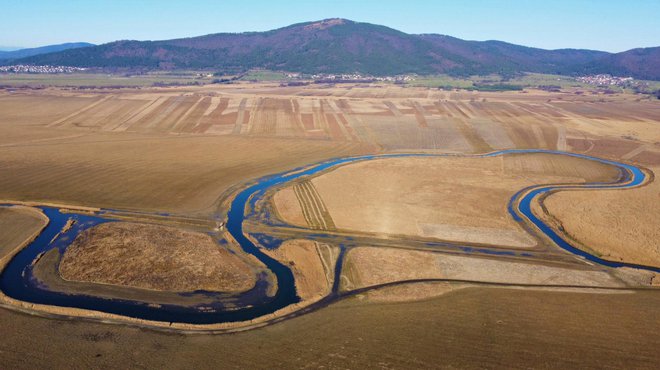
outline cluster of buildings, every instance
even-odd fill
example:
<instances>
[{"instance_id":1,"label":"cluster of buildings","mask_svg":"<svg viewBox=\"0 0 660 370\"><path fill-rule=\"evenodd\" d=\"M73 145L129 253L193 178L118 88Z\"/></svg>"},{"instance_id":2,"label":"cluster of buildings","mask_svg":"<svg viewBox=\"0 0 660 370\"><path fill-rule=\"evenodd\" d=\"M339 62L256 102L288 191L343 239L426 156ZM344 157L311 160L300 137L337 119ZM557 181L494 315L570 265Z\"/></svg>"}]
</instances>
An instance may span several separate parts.
<instances>
[{"instance_id":1,"label":"cluster of buildings","mask_svg":"<svg viewBox=\"0 0 660 370\"><path fill-rule=\"evenodd\" d=\"M364 75L357 73L353 73L351 74L314 74L308 77L313 80L332 81L373 81L396 82L406 82L414 80L413 76L406 75L392 76L386 76L376 77L368 75ZM287 78L298 79L304 79L304 76L298 73L287 73Z\"/></svg>"},{"instance_id":2,"label":"cluster of buildings","mask_svg":"<svg viewBox=\"0 0 660 370\"><path fill-rule=\"evenodd\" d=\"M577 81L588 84L592 85L603 86L623 86L628 85L633 82L634 79L631 77L622 77L614 76L607 74L597 74L599 75L594 75L579 77L577 77Z\"/></svg>"},{"instance_id":3,"label":"cluster of buildings","mask_svg":"<svg viewBox=\"0 0 660 370\"><path fill-rule=\"evenodd\" d=\"M35 65L11 65L7 66L0 66L0 73L25 73L46 74L69 73L79 72L87 70L87 68L72 67L66 66Z\"/></svg>"}]
</instances>

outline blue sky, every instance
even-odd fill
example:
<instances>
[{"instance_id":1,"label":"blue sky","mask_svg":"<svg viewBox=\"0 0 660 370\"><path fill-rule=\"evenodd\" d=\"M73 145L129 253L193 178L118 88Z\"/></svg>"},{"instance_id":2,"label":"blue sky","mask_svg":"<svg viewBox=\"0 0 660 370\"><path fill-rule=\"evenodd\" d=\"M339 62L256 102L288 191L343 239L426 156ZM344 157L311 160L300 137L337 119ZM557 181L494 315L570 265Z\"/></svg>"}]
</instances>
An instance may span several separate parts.
<instances>
[{"instance_id":1,"label":"blue sky","mask_svg":"<svg viewBox=\"0 0 660 370\"><path fill-rule=\"evenodd\" d=\"M636 47L660 46L660 0L537 0L468 0L464 1L420 0L361 0L273 1L250 0L234 1L190 0L186 1L146 0L83 1L79 0L0 0L0 46L30 47L67 42L82 41L101 43L122 39L152 40L194 36L220 32L262 31L300 22L335 17L385 25L409 33L438 33L474 40L496 39L524 45L551 49L568 47L595 49L617 52Z\"/></svg>"}]
</instances>

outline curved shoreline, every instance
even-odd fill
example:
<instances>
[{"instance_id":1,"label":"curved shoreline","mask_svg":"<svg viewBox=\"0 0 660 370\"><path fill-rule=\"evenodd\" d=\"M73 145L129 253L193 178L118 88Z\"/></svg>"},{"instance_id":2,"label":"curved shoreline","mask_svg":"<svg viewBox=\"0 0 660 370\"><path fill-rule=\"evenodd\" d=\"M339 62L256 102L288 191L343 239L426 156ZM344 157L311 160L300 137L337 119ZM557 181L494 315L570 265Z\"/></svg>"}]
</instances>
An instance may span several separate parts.
<instances>
[{"instance_id":1,"label":"curved shoreline","mask_svg":"<svg viewBox=\"0 0 660 370\"><path fill-rule=\"evenodd\" d=\"M619 168L624 176L617 181L610 183L587 183L575 185L540 185L521 190L512 197L509 206L509 213L518 221L526 221L534 225L563 249L609 267L630 267L660 272L660 268L604 260L572 246L531 212L531 202L539 195L546 192L574 188L598 188L617 189L634 187L644 183L646 176L639 168L626 164L580 154L555 151L530 149L526 150L504 150L478 155L414 153L400 153L338 158L262 178L251 183L236 194L227 213L227 230L245 252L253 255L277 276L277 290L275 296L257 305L241 310L226 311L213 314L198 311L182 312L178 306L146 307L135 301L106 300L105 304L99 304L99 298L86 296L66 296L64 301L44 302L43 296L31 297L20 294L7 294L12 298L29 304L58 306L59 311L69 309L76 310L81 309L116 318L127 318L142 323L160 323L170 326L174 324L198 327L241 325L260 326L265 322L273 322L326 305L345 295L335 291L317 301L304 303L297 296L292 272L288 267L264 253L243 233L243 221L254 214L256 202L271 188L302 176L310 176L343 164L374 159L402 157L488 157L509 154L542 153L565 155L601 162ZM29 289L30 277L25 273L27 266L15 266L19 255L27 250L40 252L57 247L66 248L60 237L53 243L44 241L50 234L45 229L43 234L14 256L0 277L3 292L18 293L22 288ZM87 228L103 222L113 222L98 215L74 214L76 217L85 221ZM22 278L13 282L22 281L23 285L18 287L7 285L7 272L11 266L15 279L18 271ZM56 208L38 207L45 213L59 212ZM69 230L69 245L75 235ZM141 309L126 312L128 306ZM52 222L52 227L56 229L61 222ZM339 260L336 273L341 271ZM116 310L123 305L125 310ZM197 315L191 320L190 314ZM156 314L159 309L163 315ZM74 230L82 231L80 227Z\"/></svg>"}]
</instances>

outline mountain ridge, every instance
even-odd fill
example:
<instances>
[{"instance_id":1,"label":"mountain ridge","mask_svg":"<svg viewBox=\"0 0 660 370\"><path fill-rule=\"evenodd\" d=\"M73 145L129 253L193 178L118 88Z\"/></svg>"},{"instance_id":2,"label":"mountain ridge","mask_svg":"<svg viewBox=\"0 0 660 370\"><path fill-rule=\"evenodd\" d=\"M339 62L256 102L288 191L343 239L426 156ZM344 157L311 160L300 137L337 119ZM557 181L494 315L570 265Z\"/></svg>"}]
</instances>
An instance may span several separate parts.
<instances>
[{"instance_id":1,"label":"mountain ridge","mask_svg":"<svg viewBox=\"0 0 660 370\"><path fill-rule=\"evenodd\" d=\"M0 60L12 60L24 58L37 55L44 54L78 48L84 47L95 46L94 44L83 42L72 42L70 43L57 44L31 48L21 48L16 50L6 51L0 51Z\"/></svg>"},{"instance_id":2,"label":"mountain ridge","mask_svg":"<svg viewBox=\"0 0 660 370\"><path fill-rule=\"evenodd\" d=\"M470 75L496 73L505 74L531 72L573 75L588 73L607 73L632 76L636 78L660 80L660 48L646 48L641 52L628 51L614 54L602 51L570 48L549 50L518 45L496 40L472 41L440 34L409 34L384 26L336 18L299 23L264 32L218 33L177 39L150 41L122 40L96 46L74 49L22 58L19 62L29 64L51 64L84 67L160 69L179 69L192 68L226 70L242 70L258 68L308 73L359 73L375 75L418 74L435 74Z\"/></svg>"}]
</instances>

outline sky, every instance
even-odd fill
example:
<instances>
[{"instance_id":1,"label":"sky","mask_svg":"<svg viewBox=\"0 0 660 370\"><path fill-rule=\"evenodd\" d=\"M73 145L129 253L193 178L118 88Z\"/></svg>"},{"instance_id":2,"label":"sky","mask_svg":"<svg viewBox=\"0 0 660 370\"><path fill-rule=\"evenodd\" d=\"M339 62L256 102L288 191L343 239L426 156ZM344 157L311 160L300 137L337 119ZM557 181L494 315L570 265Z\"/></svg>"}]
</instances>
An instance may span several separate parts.
<instances>
[{"instance_id":1,"label":"sky","mask_svg":"<svg viewBox=\"0 0 660 370\"><path fill-rule=\"evenodd\" d=\"M247 0L236 1L210 0L192 0L182 1L160 0L0 0L0 47L32 47L69 42L89 42L98 44L122 39L155 40L188 37L221 32L265 31L297 23L337 17L383 25L409 33L439 33L470 40L500 40L522 45L549 49L566 48L581 48L618 52L638 47L660 46L660 0L446 0L321 0L313 1L291 0L287 1Z\"/></svg>"}]
</instances>

